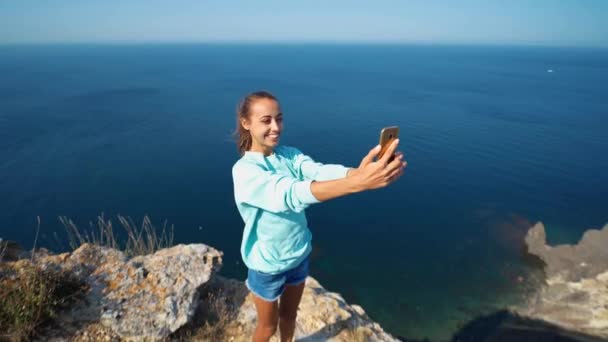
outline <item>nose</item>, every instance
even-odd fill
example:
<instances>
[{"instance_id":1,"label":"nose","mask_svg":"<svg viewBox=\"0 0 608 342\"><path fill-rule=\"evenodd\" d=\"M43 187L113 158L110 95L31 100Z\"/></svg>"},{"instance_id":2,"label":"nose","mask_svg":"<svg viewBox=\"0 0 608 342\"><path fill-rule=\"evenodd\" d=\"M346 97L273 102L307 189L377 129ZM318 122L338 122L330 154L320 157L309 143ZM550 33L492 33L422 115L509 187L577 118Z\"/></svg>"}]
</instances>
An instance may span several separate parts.
<instances>
[{"instance_id":1,"label":"nose","mask_svg":"<svg viewBox=\"0 0 608 342\"><path fill-rule=\"evenodd\" d=\"M270 127L272 131L279 131L280 126L277 120L272 120L271 123Z\"/></svg>"}]
</instances>

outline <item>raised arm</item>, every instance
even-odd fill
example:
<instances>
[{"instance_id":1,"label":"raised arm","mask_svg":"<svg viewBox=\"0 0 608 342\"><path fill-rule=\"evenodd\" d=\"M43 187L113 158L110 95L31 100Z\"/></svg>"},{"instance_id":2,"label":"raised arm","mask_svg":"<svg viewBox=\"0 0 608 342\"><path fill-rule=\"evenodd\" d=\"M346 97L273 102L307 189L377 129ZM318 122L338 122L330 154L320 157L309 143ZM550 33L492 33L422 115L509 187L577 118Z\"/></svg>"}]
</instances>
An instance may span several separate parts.
<instances>
[{"instance_id":1,"label":"raised arm","mask_svg":"<svg viewBox=\"0 0 608 342\"><path fill-rule=\"evenodd\" d=\"M325 181L343 178L347 176L350 168L337 164L325 164L315 161L309 156L304 154L296 148L290 147L291 151L293 154L294 166L298 175L303 179L318 181Z\"/></svg>"},{"instance_id":2,"label":"raised arm","mask_svg":"<svg viewBox=\"0 0 608 342\"><path fill-rule=\"evenodd\" d=\"M316 181L311 183L311 191L313 196L320 201L325 201L350 194L383 187L387 186L396 180L403 174L403 170L407 164L403 159L403 153L397 153L393 161L389 163L388 160L395 151L398 145L399 140L397 139L391 145L385 154L379 160L374 162L373 159L380 151L380 146L377 146L373 149L363 158L359 167L348 172L348 177L329 181Z\"/></svg>"}]
</instances>

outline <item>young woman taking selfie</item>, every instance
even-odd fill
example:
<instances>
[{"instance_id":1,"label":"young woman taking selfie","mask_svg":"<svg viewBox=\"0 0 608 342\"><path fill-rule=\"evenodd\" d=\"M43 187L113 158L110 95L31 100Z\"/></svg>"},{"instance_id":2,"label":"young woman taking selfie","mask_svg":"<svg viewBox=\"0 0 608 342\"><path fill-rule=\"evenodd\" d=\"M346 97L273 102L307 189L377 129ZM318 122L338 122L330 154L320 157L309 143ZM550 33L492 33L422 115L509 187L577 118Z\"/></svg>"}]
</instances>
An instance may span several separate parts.
<instances>
[{"instance_id":1,"label":"young woman taking selfie","mask_svg":"<svg viewBox=\"0 0 608 342\"><path fill-rule=\"evenodd\" d=\"M269 92L259 91L248 95L240 101L237 110L237 127L235 132L238 150L241 156L232 169L236 205L245 224L241 246L241 254L248 271L246 286L252 292L257 312L257 323L252 341L268 341L279 328L281 341L293 341L297 311L308 274L312 235L307 224L305 209L310 205L347 195L388 186L399 178L407 164L403 159L403 154L396 151L398 138L391 142L383 156L374 161L380 151L379 145L370 150L362 159L358 168L348 168L343 165L318 163L294 147L283 146L278 143L283 130L283 114L278 100Z\"/></svg>"}]
</instances>

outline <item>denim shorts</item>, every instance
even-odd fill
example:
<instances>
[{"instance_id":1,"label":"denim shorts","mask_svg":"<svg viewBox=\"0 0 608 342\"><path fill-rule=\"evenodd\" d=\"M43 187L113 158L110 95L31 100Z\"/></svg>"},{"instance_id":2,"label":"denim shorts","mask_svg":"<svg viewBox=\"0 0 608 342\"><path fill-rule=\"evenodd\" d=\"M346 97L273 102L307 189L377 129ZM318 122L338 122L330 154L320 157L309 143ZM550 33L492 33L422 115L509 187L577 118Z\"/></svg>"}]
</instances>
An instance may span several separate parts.
<instances>
[{"instance_id":1,"label":"denim shorts","mask_svg":"<svg viewBox=\"0 0 608 342\"><path fill-rule=\"evenodd\" d=\"M248 276L245 282L248 289L257 296L266 301L272 302L278 299L284 291L286 285L297 285L304 282L309 272L309 261L310 255L299 264L299 265L292 269L276 274L270 274L250 269L248 269Z\"/></svg>"}]
</instances>

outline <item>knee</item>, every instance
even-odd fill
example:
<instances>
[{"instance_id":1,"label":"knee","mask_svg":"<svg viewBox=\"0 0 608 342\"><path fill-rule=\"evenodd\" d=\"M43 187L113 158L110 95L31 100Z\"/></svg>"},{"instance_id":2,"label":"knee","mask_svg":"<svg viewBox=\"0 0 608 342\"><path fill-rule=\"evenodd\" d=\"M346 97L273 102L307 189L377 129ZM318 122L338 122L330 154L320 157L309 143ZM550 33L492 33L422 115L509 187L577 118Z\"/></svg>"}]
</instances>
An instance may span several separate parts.
<instances>
[{"instance_id":1,"label":"knee","mask_svg":"<svg viewBox=\"0 0 608 342\"><path fill-rule=\"evenodd\" d=\"M276 333L277 329L278 322L270 322L268 323L264 323L262 324L258 323L256 328L260 334L269 339L271 337Z\"/></svg>"}]
</instances>

